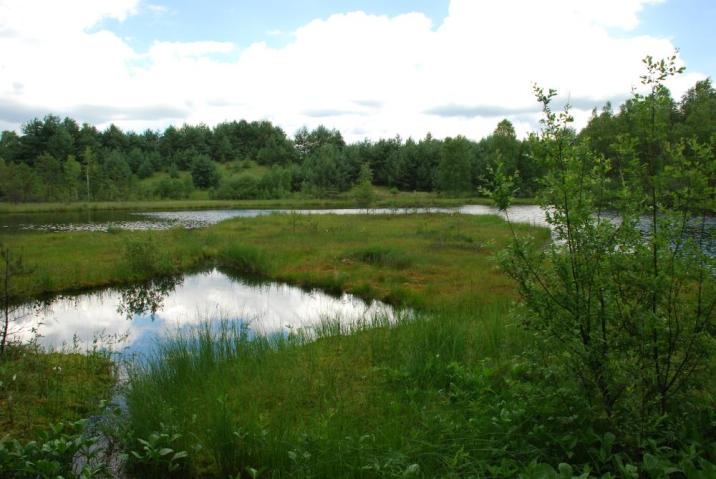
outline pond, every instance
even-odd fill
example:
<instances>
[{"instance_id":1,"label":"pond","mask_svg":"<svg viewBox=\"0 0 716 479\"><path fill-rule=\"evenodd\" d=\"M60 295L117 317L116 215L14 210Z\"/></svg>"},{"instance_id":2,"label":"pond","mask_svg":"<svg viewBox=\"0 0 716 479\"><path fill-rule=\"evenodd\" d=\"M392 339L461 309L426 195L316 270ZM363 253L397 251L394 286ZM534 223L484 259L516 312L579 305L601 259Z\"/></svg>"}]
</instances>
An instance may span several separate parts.
<instances>
[{"instance_id":1,"label":"pond","mask_svg":"<svg viewBox=\"0 0 716 479\"><path fill-rule=\"evenodd\" d=\"M209 271L158 280L123 288L112 288L71 296L58 296L42 303L26 304L14 313L14 339L30 342L38 331L37 341L43 346L51 348L83 351L95 344L99 347L112 346L113 350L124 354L145 353L151 348L157 338L180 329L195 326L207 320L219 319L240 322L246 326L251 334L283 334L309 329L326 320L348 325L377 318L392 319L396 313L389 305L376 301L365 301L348 293L335 297L317 290L308 291L281 283L254 283L214 269Z\"/></svg>"},{"instance_id":2,"label":"pond","mask_svg":"<svg viewBox=\"0 0 716 479\"><path fill-rule=\"evenodd\" d=\"M347 209L270 209L266 210L248 209L142 212L126 211L91 211L19 214L0 214L0 233L76 231L106 231L110 229L155 230L177 227L192 229L208 226L228 219L240 217L254 217L273 214L335 214L339 215L439 213L477 215L500 214L494 207L479 205L467 205L456 208L376 208L367 210L355 208ZM546 225L543 213L539 207L534 205L510 207L509 214L511 219L518 222L525 222L540 225Z\"/></svg>"}]
</instances>

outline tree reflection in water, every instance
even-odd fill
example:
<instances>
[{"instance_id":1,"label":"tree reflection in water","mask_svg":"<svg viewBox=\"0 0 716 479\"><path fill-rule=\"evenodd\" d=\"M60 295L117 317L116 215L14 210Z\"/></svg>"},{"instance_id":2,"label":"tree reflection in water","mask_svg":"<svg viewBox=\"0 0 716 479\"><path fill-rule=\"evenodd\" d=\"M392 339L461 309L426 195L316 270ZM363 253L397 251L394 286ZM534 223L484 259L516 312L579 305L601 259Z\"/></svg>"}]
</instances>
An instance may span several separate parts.
<instances>
[{"instance_id":1,"label":"tree reflection in water","mask_svg":"<svg viewBox=\"0 0 716 479\"><path fill-rule=\"evenodd\" d=\"M168 276L157 278L144 283L128 286L120 289L120 302L116 311L123 315L128 319L132 319L137 315L145 315L149 314L152 320L158 310L162 308L165 298L183 283L183 276Z\"/></svg>"}]
</instances>

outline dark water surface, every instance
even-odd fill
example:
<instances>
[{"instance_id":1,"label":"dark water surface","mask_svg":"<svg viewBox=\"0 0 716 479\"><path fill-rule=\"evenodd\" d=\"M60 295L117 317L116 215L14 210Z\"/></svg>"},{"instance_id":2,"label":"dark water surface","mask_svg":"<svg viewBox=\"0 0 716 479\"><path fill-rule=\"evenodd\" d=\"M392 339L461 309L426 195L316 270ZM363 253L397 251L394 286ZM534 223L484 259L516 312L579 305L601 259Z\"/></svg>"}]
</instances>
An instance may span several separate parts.
<instances>
[{"instance_id":1,"label":"dark water surface","mask_svg":"<svg viewBox=\"0 0 716 479\"><path fill-rule=\"evenodd\" d=\"M33 328L39 332L38 342L46 347L84 350L95 342L98 347L112 346L113 350L134 353L145 353L162 334L175 332L179 329L194 326L206 320L222 319L241 322L247 326L250 332L264 334L288 333L318 325L324 320L335 320L347 325L370 320L377 316L392 318L395 313L391 307L378 301L367 302L347 293L336 298L318 290L308 291L281 283L252 283L232 277L215 269L210 271L154 281L125 288L110 288L80 295L60 296L46 302L26 305L15 313L15 338L29 342L34 336Z\"/></svg>"}]
</instances>

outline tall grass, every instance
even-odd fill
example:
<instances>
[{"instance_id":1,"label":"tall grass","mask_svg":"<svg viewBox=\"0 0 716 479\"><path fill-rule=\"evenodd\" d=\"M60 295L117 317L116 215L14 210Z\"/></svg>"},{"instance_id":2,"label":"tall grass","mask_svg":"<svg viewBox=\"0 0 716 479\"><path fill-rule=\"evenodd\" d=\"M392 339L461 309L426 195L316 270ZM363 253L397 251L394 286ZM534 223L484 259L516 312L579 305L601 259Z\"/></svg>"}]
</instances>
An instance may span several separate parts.
<instances>
[{"instance_id":1,"label":"tall grass","mask_svg":"<svg viewBox=\"0 0 716 479\"><path fill-rule=\"evenodd\" d=\"M218 259L221 264L237 273L257 277L268 277L274 268L269 255L259 248L250 244L232 244L219 251Z\"/></svg>"},{"instance_id":2,"label":"tall grass","mask_svg":"<svg viewBox=\"0 0 716 479\"><path fill-rule=\"evenodd\" d=\"M424 421L442 417L451 418L459 411L445 397L458 376L475 374L487 364L501 364L523 347L523 339L504 318L505 304L478 309L432 313L399 313L393 318L379 316L348 324L339 318L327 318L314 328L269 336L255 334L243 323L219 319L177 332L158 343L148 359L131 367L127 397L131 427L140 439L165 428L180 436L176 448L190 452L184 475L192 477L211 475L225 477L253 469L270 471L269 476L328 477L382 477L412 471L445 471L445 457L435 456L434 432ZM442 454L454 453L461 445L446 436Z\"/></svg>"}]
</instances>

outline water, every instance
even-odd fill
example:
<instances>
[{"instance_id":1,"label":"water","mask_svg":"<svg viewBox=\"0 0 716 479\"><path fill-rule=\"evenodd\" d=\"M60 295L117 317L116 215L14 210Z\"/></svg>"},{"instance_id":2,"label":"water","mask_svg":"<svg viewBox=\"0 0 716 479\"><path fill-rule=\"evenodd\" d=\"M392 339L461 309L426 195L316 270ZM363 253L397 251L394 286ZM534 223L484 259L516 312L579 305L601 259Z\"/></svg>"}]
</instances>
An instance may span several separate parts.
<instances>
[{"instance_id":1,"label":"water","mask_svg":"<svg viewBox=\"0 0 716 479\"><path fill-rule=\"evenodd\" d=\"M516 223L525 223L534 226L545 227L549 227L545 214L541 207L537 205L517 205L509 207L507 212L503 212L492 206L480 205L466 205L456 209L458 213L469 215L497 215Z\"/></svg>"},{"instance_id":2,"label":"water","mask_svg":"<svg viewBox=\"0 0 716 479\"><path fill-rule=\"evenodd\" d=\"M35 327L40 334L37 342L46 347L84 350L95 343L99 348L114 344L113 349L128 353L145 353L152 347L158 337L181 329L194 326L207 319L218 318L239 321L247 325L250 332L264 334L288 333L319 324L324 319L337 319L346 324L372 319L375 315L385 315L391 319L395 313L391 307L378 301L367 302L347 293L335 298L317 290L307 291L281 283L252 284L214 269L210 271L159 280L126 288L108 289L72 296L60 296L41 304L25 305L15 312L15 338L24 341L32 340Z\"/></svg>"},{"instance_id":3,"label":"water","mask_svg":"<svg viewBox=\"0 0 716 479\"><path fill-rule=\"evenodd\" d=\"M467 205L457 208L377 208L368 210L355 208L347 209L305 209L295 210L283 209L261 210L244 210L238 209L222 210L171 211L149 212L115 211L93 211L17 214L0 214L0 233L79 231L106 231L112 229L141 230L160 230L178 227L190 229L205 227L228 219L240 217L254 217L273 214L332 214L343 215L372 214L458 213L472 215L501 214L495 207L477 205ZM510 220L545 226L544 214L537 205L511 207L509 211Z\"/></svg>"},{"instance_id":4,"label":"water","mask_svg":"<svg viewBox=\"0 0 716 479\"><path fill-rule=\"evenodd\" d=\"M215 210L193 211L159 212L105 211L89 211L48 213L6 214L0 215L0 233L82 231L106 231L112 229L141 230L160 230L178 227L190 229L204 227L228 219L236 217L253 217L271 213L271 210Z\"/></svg>"}]
</instances>

